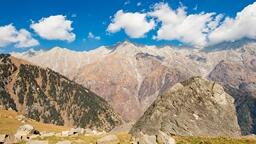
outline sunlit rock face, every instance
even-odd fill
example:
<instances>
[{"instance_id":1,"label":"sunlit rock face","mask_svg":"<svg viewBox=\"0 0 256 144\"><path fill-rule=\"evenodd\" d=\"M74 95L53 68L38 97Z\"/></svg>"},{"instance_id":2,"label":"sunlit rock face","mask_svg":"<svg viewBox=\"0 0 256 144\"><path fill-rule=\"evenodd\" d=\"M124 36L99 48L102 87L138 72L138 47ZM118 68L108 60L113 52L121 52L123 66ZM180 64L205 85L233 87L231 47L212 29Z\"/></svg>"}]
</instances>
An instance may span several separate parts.
<instances>
[{"instance_id":1,"label":"sunlit rock face","mask_svg":"<svg viewBox=\"0 0 256 144\"><path fill-rule=\"evenodd\" d=\"M130 133L137 136L140 132L151 135L157 134L159 130L169 134L175 135L190 136L224 136L222 135L231 136L236 136L240 135L240 130L237 119L235 106L233 97L226 93L223 87L215 82L204 79L200 77L194 77L187 80L177 84L163 94L157 97L154 103L148 108L144 114L136 123L131 130Z\"/></svg>"}]
</instances>

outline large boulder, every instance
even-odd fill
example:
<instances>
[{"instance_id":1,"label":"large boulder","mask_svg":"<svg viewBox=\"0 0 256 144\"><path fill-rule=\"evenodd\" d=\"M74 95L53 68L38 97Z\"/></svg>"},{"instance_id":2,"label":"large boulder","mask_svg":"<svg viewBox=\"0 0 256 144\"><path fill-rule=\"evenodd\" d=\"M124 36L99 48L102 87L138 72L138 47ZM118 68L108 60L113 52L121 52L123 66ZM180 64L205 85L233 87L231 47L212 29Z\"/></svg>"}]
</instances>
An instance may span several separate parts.
<instances>
[{"instance_id":1,"label":"large boulder","mask_svg":"<svg viewBox=\"0 0 256 144\"><path fill-rule=\"evenodd\" d=\"M32 135L36 135L41 133L37 130L35 130L33 126L28 124L27 124L20 126L17 130L16 135L15 133L15 138L18 140L26 140L30 139L29 136Z\"/></svg>"},{"instance_id":2,"label":"large boulder","mask_svg":"<svg viewBox=\"0 0 256 144\"><path fill-rule=\"evenodd\" d=\"M176 144L175 139L165 133L161 131L158 132L160 133L156 136L156 140L158 144Z\"/></svg>"},{"instance_id":3,"label":"large boulder","mask_svg":"<svg viewBox=\"0 0 256 144\"><path fill-rule=\"evenodd\" d=\"M17 141L15 137L13 136L15 135L1 134L0 137L0 144L4 143L5 144L10 144L17 143Z\"/></svg>"},{"instance_id":4,"label":"large boulder","mask_svg":"<svg viewBox=\"0 0 256 144\"><path fill-rule=\"evenodd\" d=\"M157 144L156 137L155 135L149 135L141 133L140 132L140 136L139 134L136 138L135 137L132 143L135 144Z\"/></svg>"},{"instance_id":5,"label":"large boulder","mask_svg":"<svg viewBox=\"0 0 256 144\"><path fill-rule=\"evenodd\" d=\"M0 143L4 143L6 138L9 136L5 134L1 134L0 137Z\"/></svg>"},{"instance_id":6,"label":"large boulder","mask_svg":"<svg viewBox=\"0 0 256 144\"><path fill-rule=\"evenodd\" d=\"M133 139L132 143L135 144L176 144L175 140L170 136L169 136L163 132L161 131L159 131L157 135L152 135L144 134L141 132L135 137L133 137Z\"/></svg>"}]
</instances>

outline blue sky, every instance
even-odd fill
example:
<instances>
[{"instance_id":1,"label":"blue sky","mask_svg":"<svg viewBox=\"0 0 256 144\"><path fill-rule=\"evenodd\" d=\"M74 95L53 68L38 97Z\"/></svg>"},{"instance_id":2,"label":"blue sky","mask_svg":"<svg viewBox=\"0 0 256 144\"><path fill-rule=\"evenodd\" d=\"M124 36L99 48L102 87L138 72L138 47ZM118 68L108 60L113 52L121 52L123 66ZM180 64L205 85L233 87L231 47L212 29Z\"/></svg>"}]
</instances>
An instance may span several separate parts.
<instances>
[{"instance_id":1,"label":"blue sky","mask_svg":"<svg viewBox=\"0 0 256 144\"><path fill-rule=\"evenodd\" d=\"M185 5L187 14L199 14L203 12L207 13L214 12L217 14L222 14L230 17L235 18L237 12L242 11L245 7L254 2L254 0L179 0L165 0L165 1L149 0L145 1L139 0L71 0L1 0L0 5L0 27L12 24L17 30L24 29L31 33L31 36L38 41L38 45L32 47L33 48L43 48L47 49L56 46L65 47L76 50L90 50L102 45L112 45L120 41L127 39L133 42L144 44L154 44L158 45L167 44L175 44L186 43L186 40L180 40L167 38L151 39L157 32L161 24L155 24L154 28L138 38L133 38L123 31L124 29L112 33L107 31L109 25L113 20L114 16L118 10L123 10L123 13L136 13L134 12L143 13L151 12L156 3L163 2L174 10ZM59 15L66 16L66 20L72 21L72 33L76 35L75 39L70 42L66 40L51 40L43 38L30 27L33 20L36 24L42 17L46 18L50 16L54 16ZM25 48L16 48L13 43L1 47L0 51L10 51L14 50L16 51L25 50L31 47ZM94 36L95 37L88 38L90 31ZM147 17L146 20L153 19L157 19Z\"/></svg>"}]
</instances>

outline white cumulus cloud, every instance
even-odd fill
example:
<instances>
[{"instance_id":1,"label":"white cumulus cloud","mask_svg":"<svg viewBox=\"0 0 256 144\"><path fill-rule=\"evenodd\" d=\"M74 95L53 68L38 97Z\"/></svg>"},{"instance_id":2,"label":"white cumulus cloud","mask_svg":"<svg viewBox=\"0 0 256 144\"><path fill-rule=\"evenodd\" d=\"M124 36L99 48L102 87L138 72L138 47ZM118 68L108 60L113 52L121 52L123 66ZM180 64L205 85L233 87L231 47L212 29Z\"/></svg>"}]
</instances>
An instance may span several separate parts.
<instances>
[{"instance_id":1,"label":"white cumulus cloud","mask_svg":"<svg viewBox=\"0 0 256 144\"><path fill-rule=\"evenodd\" d=\"M256 2L252 3L254 4L249 5L246 7L240 12L238 12L235 18L226 17L224 21L215 29L210 33L209 34L208 39L209 37L209 45L217 44L218 43L228 41L233 41L238 40L242 38L245 38L256 39Z\"/></svg>"},{"instance_id":2,"label":"white cumulus cloud","mask_svg":"<svg viewBox=\"0 0 256 144\"><path fill-rule=\"evenodd\" d=\"M120 9L112 18L112 22L108 25L107 31L111 33L115 33L123 29L127 35L133 38L140 38L153 29L157 30L153 37L154 40L176 40L186 44L189 44L195 47L200 48L216 44L223 42L234 41L239 40L243 38L256 39L256 2L252 3L236 14L234 18L227 16L223 14L218 14L215 12L211 12L189 13L186 11L186 7L182 5L176 9L172 9L167 3L161 2L155 4L150 11L136 12L124 12Z\"/></svg>"},{"instance_id":3,"label":"white cumulus cloud","mask_svg":"<svg viewBox=\"0 0 256 144\"><path fill-rule=\"evenodd\" d=\"M193 45L198 47L202 47L206 45L207 44L206 33L211 29L208 24L209 23L214 21L214 17L215 13L207 13L191 14L187 14L186 9L184 6L179 7L177 10L173 10L168 4L163 3L159 3L154 6L153 12L149 12L149 16L156 17L157 19L161 24L160 28L157 31L157 35L153 38L160 40L176 40Z\"/></svg>"},{"instance_id":4,"label":"white cumulus cloud","mask_svg":"<svg viewBox=\"0 0 256 144\"><path fill-rule=\"evenodd\" d=\"M69 42L71 42L75 40L76 35L72 32L73 30L72 25L71 27L72 21L66 19L66 16L60 15L56 15L54 16L50 16L46 18L43 18L36 23L37 22L33 22L30 26L39 36L45 39L50 40L65 40Z\"/></svg>"},{"instance_id":5,"label":"white cumulus cloud","mask_svg":"<svg viewBox=\"0 0 256 144\"><path fill-rule=\"evenodd\" d=\"M0 47L4 47L13 44L16 46L14 47L21 48L30 47L34 46L39 45L39 42L31 36L31 33L24 29L17 30L12 24L8 24L10 25L0 26Z\"/></svg>"},{"instance_id":6,"label":"white cumulus cloud","mask_svg":"<svg viewBox=\"0 0 256 144\"><path fill-rule=\"evenodd\" d=\"M124 10L119 10L114 16L113 20L112 18L112 23L109 24L107 30L107 31L111 33L115 33L121 30L122 29L124 30L126 34L132 38L139 38L144 37L144 35L155 27L155 22L152 20L147 20L147 14L137 12L133 13L129 12L126 13L122 11Z\"/></svg>"},{"instance_id":7,"label":"white cumulus cloud","mask_svg":"<svg viewBox=\"0 0 256 144\"><path fill-rule=\"evenodd\" d=\"M91 32L89 32L87 38L91 39L100 40L102 38L100 36L96 36Z\"/></svg>"}]
</instances>

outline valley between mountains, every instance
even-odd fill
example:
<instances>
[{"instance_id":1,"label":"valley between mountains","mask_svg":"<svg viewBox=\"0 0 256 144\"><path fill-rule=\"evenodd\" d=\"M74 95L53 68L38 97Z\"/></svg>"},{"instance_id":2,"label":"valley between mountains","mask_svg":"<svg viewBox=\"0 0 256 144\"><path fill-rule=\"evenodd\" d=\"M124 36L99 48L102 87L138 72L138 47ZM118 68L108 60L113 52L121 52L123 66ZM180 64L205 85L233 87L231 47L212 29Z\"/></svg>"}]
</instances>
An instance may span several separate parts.
<instances>
[{"instance_id":1,"label":"valley between mountains","mask_svg":"<svg viewBox=\"0 0 256 144\"><path fill-rule=\"evenodd\" d=\"M159 47L135 44L128 41L124 41L112 47L103 46L91 51L79 52L57 47L46 51L36 51L32 50L22 53L0 54L0 91L1 95L0 100L1 109L15 111L26 118L43 123L52 124L69 128L91 129L104 134L93 139L92 143L120 143L137 143L141 144L170 143L193 143L193 141L209 143L232 143L233 139L225 140L217 137L238 137L237 142L246 143L256 143L252 138L243 138L242 136L256 134L256 42L251 42L219 46L215 50L183 48L168 46ZM214 137L207 140L199 137ZM129 141L123 141L124 136ZM126 132L125 136L119 133Z\"/></svg>"}]
</instances>

